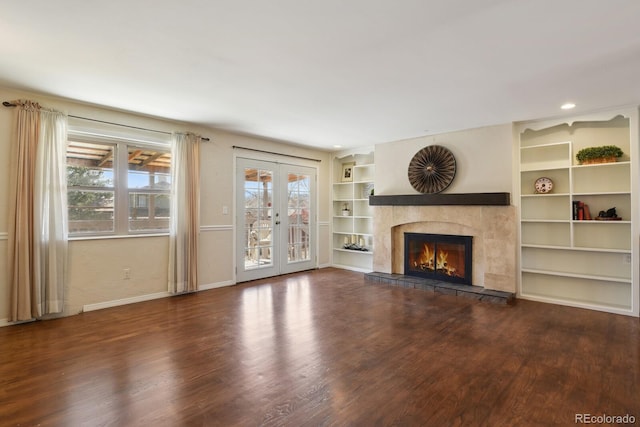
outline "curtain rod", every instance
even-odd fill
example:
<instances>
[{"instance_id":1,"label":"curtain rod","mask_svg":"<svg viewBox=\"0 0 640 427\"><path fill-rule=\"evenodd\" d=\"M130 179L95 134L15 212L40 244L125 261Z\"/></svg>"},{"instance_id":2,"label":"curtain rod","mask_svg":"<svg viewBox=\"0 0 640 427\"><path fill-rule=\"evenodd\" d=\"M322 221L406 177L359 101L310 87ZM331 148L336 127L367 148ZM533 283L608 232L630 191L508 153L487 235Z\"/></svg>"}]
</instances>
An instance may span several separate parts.
<instances>
[{"instance_id":1,"label":"curtain rod","mask_svg":"<svg viewBox=\"0 0 640 427\"><path fill-rule=\"evenodd\" d=\"M69 114L68 117L101 123L114 125L124 127L140 130L148 131L170 135L173 133L169 132L163 131L158 130L139 127L101 120L84 117ZM18 105L7 101L3 101L2 105L6 107L15 107ZM209 142L211 138L201 137L201 141Z\"/></svg>"},{"instance_id":2,"label":"curtain rod","mask_svg":"<svg viewBox=\"0 0 640 427\"><path fill-rule=\"evenodd\" d=\"M313 161L316 162L321 162L321 160L317 159L299 156L274 152L263 150L257 149L238 146L233 145L235 146L232 146L233 149L240 149L257 152L282 156L300 159Z\"/></svg>"}]
</instances>

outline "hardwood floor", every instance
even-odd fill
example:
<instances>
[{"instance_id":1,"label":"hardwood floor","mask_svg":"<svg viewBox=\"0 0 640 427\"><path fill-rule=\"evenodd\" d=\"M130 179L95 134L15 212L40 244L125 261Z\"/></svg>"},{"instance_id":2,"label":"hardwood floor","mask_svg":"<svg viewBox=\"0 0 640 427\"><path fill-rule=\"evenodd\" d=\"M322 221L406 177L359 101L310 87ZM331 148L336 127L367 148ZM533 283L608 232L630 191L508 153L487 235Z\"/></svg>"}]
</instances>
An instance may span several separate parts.
<instances>
[{"instance_id":1,"label":"hardwood floor","mask_svg":"<svg viewBox=\"0 0 640 427\"><path fill-rule=\"evenodd\" d=\"M0 328L0 425L5 426L254 426L261 425L450 426L574 425L576 413L596 415L633 415L640 424L640 324L637 318L518 300L516 306L503 306L432 293L364 282L362 274L334 269L323 269L182 296L91 312L66 318Z\"/></svg>"}]
</instances>

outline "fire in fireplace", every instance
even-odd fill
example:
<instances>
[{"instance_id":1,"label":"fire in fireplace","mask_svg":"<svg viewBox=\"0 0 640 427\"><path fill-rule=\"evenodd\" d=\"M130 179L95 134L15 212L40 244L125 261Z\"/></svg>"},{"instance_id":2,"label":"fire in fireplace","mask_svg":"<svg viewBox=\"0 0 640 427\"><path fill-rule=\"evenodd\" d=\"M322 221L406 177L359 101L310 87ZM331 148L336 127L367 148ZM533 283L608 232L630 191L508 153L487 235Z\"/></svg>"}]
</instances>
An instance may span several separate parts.
<instances>
[{"instance_id":1,"label":"fire in fireplace","mask_svg":"<svg viewBox=\"0 0 640 427\"><path fill-rule=\"evenodd\" d=\"M472 271L472 236L466 236L416 233L404 233L405 250L404 255L404 274L414 276L440 280L455 283L471 285Z\"/></svg>"}]
</instances>

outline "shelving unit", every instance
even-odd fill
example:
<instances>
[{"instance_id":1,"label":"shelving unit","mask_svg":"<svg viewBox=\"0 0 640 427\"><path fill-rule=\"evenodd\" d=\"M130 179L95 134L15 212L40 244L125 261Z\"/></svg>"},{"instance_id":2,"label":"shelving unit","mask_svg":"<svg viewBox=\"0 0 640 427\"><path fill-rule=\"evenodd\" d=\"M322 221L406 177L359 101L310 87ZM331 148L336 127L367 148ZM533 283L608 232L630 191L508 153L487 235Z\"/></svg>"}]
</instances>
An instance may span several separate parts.
<instances>
[{"instance_id":1,"label":"shelving unit","mask_svg":"<svg viewBox=\"0 0 640 427\"><path fill-rule=\"evenodd\" d=\"M522 298L550 302L629 315L638 316L638 231L637 160L638 130L637 111L633 110L606 120L593 117L588 120L532 126L523 126L524 130L520 133L520 257L521 273L518 295ZM626 154L616 163L578 165L574 155L585 146L618 145ZM621 221L577 220L573 218L573 201L579 201L588 205L593 219L601 212L614 206ZM555 182L552 192L545 194L535 194L534 183L538 177L549 177Z\"/></svg>"},{"instance_id":2,"label":"shelving unit","mask_svg":"<svg viewBox=\"0 0 640 427\"><path fill-rule=\"evenodd\" d=\"M368 272L372 271L373 255L373 213L369 203L369 194L373 187L375 166L373 160L373 152L363 154L352 154L344 156L335 156L334 161L333 199L332 240L332 246L333 266L358 271ZM343 183L341 179L342 165L348 163L355 163L352 169L352 181ZM352 244L367 250L348 249L344 247ZM343 213L345 206L348 213Z\"/></svg>"}]
</instances>

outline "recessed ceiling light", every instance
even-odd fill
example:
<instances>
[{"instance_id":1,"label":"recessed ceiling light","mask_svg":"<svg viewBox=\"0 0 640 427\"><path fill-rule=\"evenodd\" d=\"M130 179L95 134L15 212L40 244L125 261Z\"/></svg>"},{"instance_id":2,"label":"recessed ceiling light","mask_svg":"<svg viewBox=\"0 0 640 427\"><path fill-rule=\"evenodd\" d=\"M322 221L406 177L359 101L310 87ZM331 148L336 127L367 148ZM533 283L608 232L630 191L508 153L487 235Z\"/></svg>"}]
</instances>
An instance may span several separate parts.
<instances>
[{"instance_id":1,"label":"recessed ceiling light","mask_svg":"<svg viewBox=\"0 0 640 427\"><path fill-rule=\"evenodd\" d=\"M572 109L576 107L576 104L569 102L562 105L561 104L561 109L566 110Z\"/></svg>"},{"instance_id":2,"label":"recessed ceiling light","mask_svg":"<svg viewBox=\"0 0 640 427\"><path fill-rule=\"evenodd\" d=\"M333 148L342 148L342 145L333 145Z\"/></svg>"}]
</instances>

